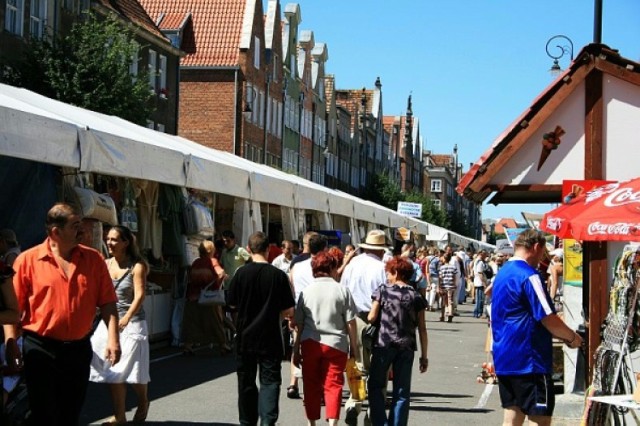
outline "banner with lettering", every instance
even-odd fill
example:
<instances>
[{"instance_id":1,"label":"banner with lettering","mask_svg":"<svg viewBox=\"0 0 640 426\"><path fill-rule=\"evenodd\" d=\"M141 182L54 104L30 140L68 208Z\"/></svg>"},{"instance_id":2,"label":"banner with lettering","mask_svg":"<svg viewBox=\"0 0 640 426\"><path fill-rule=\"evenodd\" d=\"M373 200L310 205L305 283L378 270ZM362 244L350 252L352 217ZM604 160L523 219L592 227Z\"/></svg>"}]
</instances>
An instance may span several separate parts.
<instances>
[{"instance_id":1,"label":"banner with lettering","mask_svg":"<svg viewBox=\"0 0 640 426\"><path fill-rule=\"evenodd\" d=\"M563 242L563 273L565 285L570 285L580 287L582 286L583 272L583 264L582 247L580 243L573 239L565 239Z\"/></svg>"},{"instance_id":2,"label":"banner with lettering","mask_svg":"<svg viewBox=\"0 0 640 426\"><path fill-rule=\"evenodd\" d=\"M592 189L573 198L568 202L545 214L541 225L541 229L564 239L571 238L581 241L640 241L640 177L625 182L609 183Z\"/></svg>"}]
</instances>

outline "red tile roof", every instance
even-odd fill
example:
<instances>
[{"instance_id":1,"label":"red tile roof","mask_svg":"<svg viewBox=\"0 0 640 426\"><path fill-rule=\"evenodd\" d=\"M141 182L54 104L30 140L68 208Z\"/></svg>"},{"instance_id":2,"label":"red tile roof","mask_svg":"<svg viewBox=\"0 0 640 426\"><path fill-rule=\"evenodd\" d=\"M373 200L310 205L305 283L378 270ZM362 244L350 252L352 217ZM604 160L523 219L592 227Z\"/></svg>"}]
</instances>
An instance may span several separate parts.
<instances>
[{"instance_id":1,"label":"red tile roof","mask_svg":"<svg viewBox=\"0 0 640 426\"><path fill-rule=\"evenodd\" d=\"M191 24L187 28L183 37L183 43L181 47L187 54L181 61L181 66L237 66L239 62L239 47L246 0L139 0L153 20L157 21L161 14L180 14L185 15L190 12L192 16Z\"/></svg>"},{"instance_id":2,"label":"red tile roof","mask_svg":"<svg viewBox=\"0 0 640 426\"><path fill-rule=\"evenodd\" d=\"M139 2L135 0L97 0L97 3L107 9L117 13L121 17L144 29L150 33L169 43L168 39L166 38L151 19Z\"/></svg>"},{"instance_id":3,"label":"red tile roof","mask_svg":"<svg viewBox=\"0 0 640 426\"><path fill-rule=\"evenodd\" d=\"M432 160L435 166L449 166L452 162L452 156L447 154L435 154L431 155Z\"/></svg>"},{"instance_id":4,"label":"red tile roof","mask_svg":"<svg viewBox=\"0 0 640 426\"><path fill-rule=\"evenodd\" d=\"M160 21L157 26L162 30L179 30L182 26L189 15L188 13L176 12L170 12L162 15L161 14Z\"/></svg>"}]
</instances>

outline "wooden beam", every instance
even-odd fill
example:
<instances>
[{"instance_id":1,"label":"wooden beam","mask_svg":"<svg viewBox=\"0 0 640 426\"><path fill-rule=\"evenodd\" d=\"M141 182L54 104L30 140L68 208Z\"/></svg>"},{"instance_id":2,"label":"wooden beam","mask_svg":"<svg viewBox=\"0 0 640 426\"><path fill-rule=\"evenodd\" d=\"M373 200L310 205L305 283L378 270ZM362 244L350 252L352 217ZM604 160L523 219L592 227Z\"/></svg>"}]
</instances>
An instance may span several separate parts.
<instances>
[{"instance_id":1,"label":"wooden beam","mask_svg":"<svg viewBox=\"0 0 640 426\"><path fill-rule=\"evenodd\" d=\"M517 126L521 129L515 136L495 157L487 159L485 163L486 171L481 175L476 175L475 179L467 186L477 193L487 189L485 187L494 175L498 173L525 144L540 127L573 92L591 71L594 66L590 63L578 68L575 73L569 76L569 80L566 82L557 83L562 85L546 104L531 116L530 120L524 128ZM504 140L498 142L498 144L503 144Z\"/></svg>"},{"instance_id":2,"label":"wooden beam","mask_svg":"<svg viewBox=\"0 0 640 426\"><path fill-rule=\"evenodd\" d=\"M590 384L593 374L595 352L600 343L600 330L608 311L607 252L607 244L599 243L586 243L583 250L585 264L588 271L583 280L586 284L582 291L586 293L587 299L583 299L583 308L587 316L587 383ZM584 171L585 179L603 179L604 172L602 159L603 153L604 106L603 95L603 72L595 68L587 77L585 81L585 148Z\"/></svg>"},{"instance_id":3,"label":"wooden beam","mask_svg":"<svg viewBox=\"0 0 640 426\"><path fill-rule=\"evenodd\" d=\"M507 192L513 191L516 192L562 192L562 185L540 184L524 184L518 185L496 184L491 184L486 186L486 188L492 190L490 191Z\"/></svg>"},{"instance_id":4,"label":"wooden beam","mask_svg":"<svg viewBox=\"0 0 640 426\"><path fill-rule=\"evenodd\" d=\"M636 86L640 86L640 68L635 70L630 70L624 67L596 57L595 67L596 69L620 79Z\"/></svg>"}]
</instances>

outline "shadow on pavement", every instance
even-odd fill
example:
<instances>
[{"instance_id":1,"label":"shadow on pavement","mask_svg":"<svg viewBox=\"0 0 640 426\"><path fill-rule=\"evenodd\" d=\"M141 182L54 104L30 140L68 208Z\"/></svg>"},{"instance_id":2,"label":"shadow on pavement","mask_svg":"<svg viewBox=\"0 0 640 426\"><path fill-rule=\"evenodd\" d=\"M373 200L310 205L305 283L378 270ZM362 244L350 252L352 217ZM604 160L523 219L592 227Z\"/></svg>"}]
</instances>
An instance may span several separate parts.
<instances>
[{"instance_id":1,"label":"shadow on pavement","mask_svg":"<svg viewBox=\"0 0 640 426\"><path fill-rule=\"evenodd\" d=\"M494 410L483 408L470 408L448 407L420 406L411 405L410 408L411 411L439 412L465 413L486 413L493 412Z\"/></svg>"},{"instance_id":2,"label":"shadow on pavement","mask_svg":"<svg viewBox=\"0 0 640 426\"><path fill-rule=\"evenodd\" d=\"M429 393L415 392L411 391L411 397L414 398L420 397L435 398L457 398L455 399L462 398L471 398L475 397L473 395L459 394L451 394Z\"/></svg>"},{"instance_id":3,"label":"shadow on pavement","mask_svg":"<svg viewBox=\"0 0 640 426\"><path fill-rule=\"evenodd\" d=\"M167 422L159 421L147 421L143 424L150 426L161 425L197 425L220 426L237 426L237 423L228 423L206 422L200 422L178 421L165 421Z\"/></svg>"},{"instance_id":4,"label":"shadow on pavement","mask_svg":"<svg viewBox=\"0 0 640 426\"><path fill-rule=\"evenodd\" d=\"M150 370L149 396L151 403L151 411L156 400L229 374L236 372L234 355L221 356L207 347L197 351L195 356L183 357L177 348L174 352L177 356L154 361L154 354L152 350ZM108 385L89 382L86 399L80 419L80 424L93 424L113 415L112 404L109 394ZM136 404L135 395L132 389L128 386L127 397L127 411L135 410ZM166 422L146 421L146 425L189 424L228 425L225 423L212 423Z\"/></svg>"}]
</instances>

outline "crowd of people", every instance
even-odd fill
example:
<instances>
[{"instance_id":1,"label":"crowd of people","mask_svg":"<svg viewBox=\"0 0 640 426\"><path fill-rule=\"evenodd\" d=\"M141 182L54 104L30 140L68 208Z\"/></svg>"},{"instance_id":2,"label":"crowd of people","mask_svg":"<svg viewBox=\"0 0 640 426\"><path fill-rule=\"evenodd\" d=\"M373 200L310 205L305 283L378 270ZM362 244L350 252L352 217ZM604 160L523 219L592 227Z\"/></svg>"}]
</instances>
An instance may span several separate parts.
<instances>
[{"instance_id":1,"label":"crowd of people","mask_svg":"<svg viewBox=\"0 0 640 426\"><path fill-rule=\"evenodd\" d=\"M443 247L418 247L409 242L393 248L384 231L372 229L361 244L329 248L327 237L314 231L304 234L301 252L297 241L285 240L275 245L262 231L250 235L246 249L236 242L233 232L225 230L218 241L203 240L189 273L182 333L184 355L194 356L194 345L216 344L223 356L235 349L240 424L277 424L283 360L291 360L291 380L285 393L290 399L304 398L304 411L309 425L317 424L324 404L324 417L332 426L340 420L345 367L350 357L367 381L368 419L373 425L404 425L408 423L412 372L418 350L418 372L428 371L428 340L425 315L434 311L442 322L453 322L460 305L472 300L474 318L491 318L496 369L507 424L520 424L526 418L543 425L553 413L553 396L546 391L551 372L551 335L563 340L571 347L579 347L583 341L556 316L552 297L562 293L562 252L547 253L544 237L536 231L524 231L515 242L515 256L510 260L503 254ZM0 321L4 326L7 370L21 371L27 385L32 424L77 424L89 381L109 384L114 414L105 424L126 424L125 402L128 383L138 398L133 422L144 422L149 412L149 339L143 304L149 266L137 247L135 235L125 226L110 227L105 238L106 256L83 245L82 217L73 206L60 202L52 207L46 218L46 241L22 253L12 230L0 230ZM344 405L346 424L356 424L363 409L362 395L352 393ZM198 299L204 288L225 289L226 307L198 304ZM390 406L384 408L390 374L393 380Z\"/></svg>"}]
</instances>

